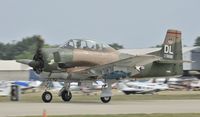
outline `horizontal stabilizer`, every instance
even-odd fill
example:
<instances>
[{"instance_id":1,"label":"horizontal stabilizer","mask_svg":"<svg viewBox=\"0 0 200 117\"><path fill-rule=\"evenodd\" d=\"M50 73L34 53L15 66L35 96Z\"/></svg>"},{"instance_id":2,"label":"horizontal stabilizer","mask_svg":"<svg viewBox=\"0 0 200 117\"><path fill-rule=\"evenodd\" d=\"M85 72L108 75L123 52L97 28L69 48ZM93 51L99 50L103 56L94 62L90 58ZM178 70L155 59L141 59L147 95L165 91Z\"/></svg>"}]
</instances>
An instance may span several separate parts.
<instances>
[{"instance_id":1,"label":"horizontal stabilizer","mask_svg":"<svg viewBox=\"0 0 200 117\"><path fill-rule=\"evenodd\" d=\"M177 60L160 60L155 62L160 63L164 63L171 64L184 63L191 63L195 61L191 61Z\"/></svg>"}]
</instances>

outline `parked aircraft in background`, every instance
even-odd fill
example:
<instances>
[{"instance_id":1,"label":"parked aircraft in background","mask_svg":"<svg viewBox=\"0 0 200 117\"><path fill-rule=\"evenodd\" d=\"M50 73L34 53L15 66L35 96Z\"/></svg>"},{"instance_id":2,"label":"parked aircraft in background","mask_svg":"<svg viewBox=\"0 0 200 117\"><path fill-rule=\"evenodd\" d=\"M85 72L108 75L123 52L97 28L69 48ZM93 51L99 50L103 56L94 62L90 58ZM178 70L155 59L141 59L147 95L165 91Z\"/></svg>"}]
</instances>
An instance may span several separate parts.
<instances>
[{"instance_id":1,"label":"parked aircraft in background","mask_svg":"<svg viewBox=\"0 0 200 117\"><path fill-rule=\"evenodd\" d=\"M195 89L200 89L200 80L195 80L197 81L192 81L190 84L190 88Z\"/></svg>"},{"instance_id":2,"label":"parked aircraft in background","mask_svg":"<svg viewBox=\"0 0 200 117\"><path fill-rule=\"evenodd\" d=\"M117 85L118 89L125 93L126 95L133 94L145 94L149 93L153 94L154 92L165 91L163 90L168 90L169 88L168 84L161 83L157 83L147 82L149 81L145 82L135 81L129 81L123 80L117 83Z\"/></svg>"},{"instance_id":3,"label":"parked aircraft in background","mask_svg":"<svg viewBox=\"0 0 200 117\"><path fill-rule=\"evenodd\" d=\"M182 89L186 88L188 89L192 89L196 87L198 87L196 88L200 87L200 84L198 83L199 79L195 77L181 76L182 77L177 77L165 78L161 78L153 79L149 82L158 83L163 83L168 84L170 88L177 89Z\"/></svg>"},{"instance_id":4,"label":"parked aircraft in background","mask_svg":"<svg viewBox=\"0 0 200 117\"><path fill-rule=\"evenodd\" d=\"M27 92L25 91L32 90L34 93L37 87L38 88L41 84L43 82L39 81L0 81L0 96L9 96L10 94L11 89L11 85L18 85L20 89L21 94L22 93L23 93Z\"/></svg>"},{"instance_id":5,"label":"parked aircraft in background","mask_svg":"<svg viewBox=\"0 0 200 117\"><path fill-rule=\"evenodd\" d=\"M36 89L37 88L42 84L42 81L39 81L40 78L41 77L32 70L29 70L29 79L27 81L23 80L24 81L20 80L22 81L19 80L15 81L9 81L11 84L18 85L20 89L21 92L24 93L29 90L32 90L34 92Z\"/></svg>"},{"instance_id":6,"label":"parked aircraft in background","mask_svg":"<svg viewBox=\"0 0 200 117\"><path fill-rule=\"evenodd\" d=\"M0 81L0 95L10 96L8 95L10 95L11 85L18 85L20 89L21 94L22 93L25 93L27 91L33 90L31 91L33 92L41 85L42 81L39 81L39 77L33 70L29 70L29 80L25 81L26 80L21 81L23 80L19 81L21 80L11 81Z\"/></svg>"},{"instance_id":7,"label":"parked aircraft in background","mask_svg":"<svg viewBox=\"0 0 200 117\"><path fill-rule=\"evenodd\" d=\"M38 88L41 84L43 82L39 81L10 81L11 84L18 85L20 89L21 92L24 93L28 90L32 90L34 93L37 87Z\"/></svg>"},{"instance_id":8,"label":"parked aircraft in background","mask_svg":"<svg viewBox=\"0 0 200 117\"><path fill-rule=\"evenodd\" d=\"M58 48L42 48L44 42L41 40L38 41L38 47L36 53L33 58L33 60L21 59L23 60L17 60L17 62L29 65L36 73L40 74L41 78L47 83L50 81L55 81L64 82L64 85L60 92L61 98L65 101L71 101L72 95L70 89L70 83L72 82L95 81L103 78L105 84L102 88L102 92L100 96L101 102L108 103L111 99L112 94L111 89L112 80L118 79L122 77L158 77L167 76L182 75L182 62L183 64L182 55L181 32L176 30L168 30L161 50L148 54L150 55L133 56L128 54L124 54L120 53L109 46L108 45L89 40L74 39L70 40L62 46ZM52 98L52 94L46 90L42 95L42 100L45 102L51 102Z\"/></svg>"}]
</instances>

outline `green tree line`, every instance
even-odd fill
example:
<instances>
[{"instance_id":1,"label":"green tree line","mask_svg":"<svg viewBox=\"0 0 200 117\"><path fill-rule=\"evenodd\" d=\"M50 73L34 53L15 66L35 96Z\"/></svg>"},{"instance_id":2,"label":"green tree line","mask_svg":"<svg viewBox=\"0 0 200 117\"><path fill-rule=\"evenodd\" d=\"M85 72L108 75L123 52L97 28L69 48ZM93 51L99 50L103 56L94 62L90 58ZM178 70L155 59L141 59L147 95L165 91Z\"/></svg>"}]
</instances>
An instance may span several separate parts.
<instances>
[{"instance_id":1,"label":"green tree line","mask_svg":"<svg viewBox=\"0 0 200 117\"><path fill-rule=\"evenodd\" d=\"M38 39L42 39L43 38L39 35L34 35L34 36L23 38L22 41L19 41L15 43L11 43L3 44L5 43L0 43L0 59L2 60L6 60L23 59L32 59L34 54L36 50L36 44ZM45 43L45 47L51 47L50 45L46 44Z\"/></svg>"}]
</instances>

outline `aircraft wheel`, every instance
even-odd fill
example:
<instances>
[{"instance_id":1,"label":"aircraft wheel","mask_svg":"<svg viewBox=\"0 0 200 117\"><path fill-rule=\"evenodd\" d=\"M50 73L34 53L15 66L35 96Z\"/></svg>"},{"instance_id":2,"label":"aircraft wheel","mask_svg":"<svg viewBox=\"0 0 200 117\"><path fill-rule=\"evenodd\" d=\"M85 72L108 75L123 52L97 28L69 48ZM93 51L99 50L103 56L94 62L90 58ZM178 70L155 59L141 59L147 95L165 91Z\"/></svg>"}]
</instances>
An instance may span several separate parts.
<instances>
[{"instance_id":1,"label":"aircraft wheel","mask_svg":"<svg viewBox=\"0 0 200 117\"><path fill-rule=\"evenodd\" d=\"M52 98L53 97L51 93L47 91L46 91L42 94L42 98L43 102L47 103L51 102Z\"/></svg>"},{"instance_id":2,"label":"aircraft wheel","mask_svg":"<svg viewBox=\"0 0 200 117\"><path fill-rule=\"evenodd\" d=\"M130 95L130 92L123 92L127 95Z\"/></svg>"},{"instance_id":3,"label":"aircraft wheel","mask_svg":"<svg viewBox=\"0 0 200 117\"><path fill-rule=\"evenodd\" d=\"M61 93L62 100L66 102L66 101L70 101L72 97L72 95L70 91L65 90L64 89Z\"/></svg>"},{"instance_id":4,"label":"aircraft wheel","mask_svg":"<svg viewBox=\"0 0 200 117\"><path fill-rule=\"evenodd\" d=\"M107 103L111 100L111 96L107 96L109 97L102 97L100 98L103 103Z\"/></svg>"}]
</instances>

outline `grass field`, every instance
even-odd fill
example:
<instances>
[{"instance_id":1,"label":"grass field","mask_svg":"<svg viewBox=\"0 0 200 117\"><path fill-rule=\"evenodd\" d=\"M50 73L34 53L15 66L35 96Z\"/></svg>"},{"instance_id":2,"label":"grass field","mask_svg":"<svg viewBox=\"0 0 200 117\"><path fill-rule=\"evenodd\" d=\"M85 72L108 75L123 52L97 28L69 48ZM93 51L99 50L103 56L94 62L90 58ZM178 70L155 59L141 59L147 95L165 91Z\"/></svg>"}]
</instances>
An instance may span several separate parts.
<instances>
[{"instance_id":1,"label":"grass field","mask_svg":"<svg viewBox=\"0 0 200 117\"><path fill-rule=\"evenodd\" d=\"M186 113L184 114L132 114L118 115L73 115L59 116L47 116L50 117L200 117L200 113ZM42 117L40 116L24 116L27 117Z\"/></svg>"},{"instance_id":2,"label":"grass field","mask_svg":"<svg viewBox=\"0 0 200 117\"><path fill-rule=\"evenodd\" d=\"M112 97L112 101L129 101L146 100L177 100L194 99L200 99L200 91L165 91L152 95L148 94L144 95L124 95L120 93L114 93L114 96ZM71 102L96 102L100 101L99 98L99 94L95 95L90 95L76 94L77 93L73 94L73 98L72 98ZM21 102L42 102L41 97L42 92L39 92L35 93L31 93L21 94L20 99ZM52 102L55 103L62 102L61 98L56 95L58 94L54 93ZM0 97L0 102L6 102L10 101L9 97Z\"/></svg>"}]
</instances>

